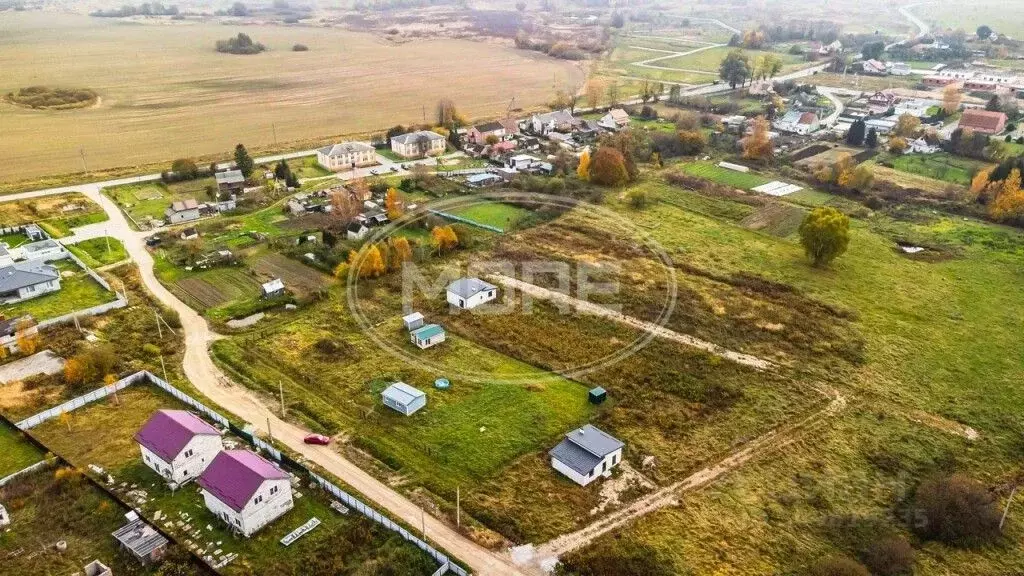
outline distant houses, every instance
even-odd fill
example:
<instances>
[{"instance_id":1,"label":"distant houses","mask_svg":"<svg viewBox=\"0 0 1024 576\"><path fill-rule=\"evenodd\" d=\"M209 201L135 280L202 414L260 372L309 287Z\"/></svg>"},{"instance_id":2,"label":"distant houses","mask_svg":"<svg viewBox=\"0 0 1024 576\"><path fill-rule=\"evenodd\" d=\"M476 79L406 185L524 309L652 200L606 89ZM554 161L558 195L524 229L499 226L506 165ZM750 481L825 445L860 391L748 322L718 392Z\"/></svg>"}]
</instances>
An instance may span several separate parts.
<instances>
[{"instance_id":1,"label":"distant houses","mask_svg":"<svg viewBox=\"0 0 1024 576\"><path fill-rule=\"evenodd\" d=\"M264 458L248 450L226 450L219 452L198 480L206 507L235 531L247 538L290 510L294 505L289 475Z\"/></svg>"},{"instance_id":2,"label":"distant houses","mask_svg":"<svg viewBox=\"0 0 1024 576\"><path fill-rule=\"evenodd\" d=\"M447 143L444 137L432 131L422 130L396 136L391 138L391 150L396 154L405 158L419 158L440 155L445 151Z\"/></svg>"},{"instance_id":3,"label":"distant houses","mask_svg":"<svg viewBox=\"0 0 1024 576\"><path fill-rule=\"evenodd\" d=\"M505 140L510 135L508 130L504 124L498 121L494 121L472 126L467 133L467 140L472 143L479 144L486 144L488 139L498 142Z\"/></svg>"},{"instance_id":4,"label":"distant houses","mask_svg":"<svg viewBox=\"0 0 1024 576\"><path fill-rule=\"evenodd\" d=\"M992 135L1000 133L1005 129L1007 121L1007 115L1001 112L990 111L978 109L967 109L963 111L958 127L972 130L977 133Z\"/></svg>"},{"instance_id":5,"label":"distant houses","mask_svg":"<svg viewBox=\"0 0 1024 576\"><path fill-rule=\"evenodd\" d=\"M336 172L361 167L369 166L377 164L376 150L371 145L361 142L344 142L324 147L317 150L317 160L319 165L328 170Z\"/></svg>"},{"instance_id":6,"label":"distant houses","mask_svg":"<svg viewBox=\"0 0 1024 576\"><path fill-rule=\"evenodd\" d=\"M623 109L619 108L609 110L609 112L598 121L598 125L602 128L610 130L619 130L628 126L630 122L630 117Z\"/></svg>"},{"instance_id":7,"label":"distant houses","mask_svg":"<svg viewBox=\"0 0 1024 576\"><path fill-rule=\"evenodd\" d=\"M800 135L806 135L816 131L820 128L820 121L818 117L814 112L794 110L786 113L783 117L775 122L774 125L779 131L794 133Z\"/></svg>"},{"instance_id":8,"label":"distant houses","mask_svg":"<svg viewBox=\"0 0 1024 576\"><path fill-rule=\"evenodd\" d=\"M493 300L497 297L497 287L477 278L461 278L449 284L446 291L446 298L448 303L460 309L471 309Z\"/></svg>"},{"instance_id":9,"label":"distant houses","mask_svg":"<svg viewBox=\"0 0 1024 576\"><path fill-rule=\"evenodd\" d=\"M403 382L396 382L387 387L382 393L382 401L384 405L394 410L407 416L411 415L425 406L427 402L426 394L423 392Z\"/></svg>"},{"instance_id":10,"label":"distant houses","mask_svg":"<svg viewBox=\"0 0 1024 576\"><path fill-rule=\"evenodd\" d=\"M571 132L580 122L567 110L560 110L547 113L533 115L529 122L533 132L538 135L545 136L552 132Z\"/></svg>"},{"instance_id":11,"label":"distant houses","mask_svg":"<svg viewBox=\"0 0 1024 576\"><path fill-rule=\"evenodd\" d=\"M162 477L174 488L199 477L223 446L221 432L193 413L182 410L158 410L147 421L134 437L139 446L144 464Z\"/></svg>"},{"instance_id":12,"label":"distant houses","mask_svg":"<svg viewBox=\"0 0 1024 576\"><path fill-rule=\"evenodd\" d=\"M562 441L549 452L551 466L556 470L581 486L586 486L602 475L608 475L612 469L620 464L624 443L595 427L589 424L568 433Z\"/></svg>"}]
</instances>

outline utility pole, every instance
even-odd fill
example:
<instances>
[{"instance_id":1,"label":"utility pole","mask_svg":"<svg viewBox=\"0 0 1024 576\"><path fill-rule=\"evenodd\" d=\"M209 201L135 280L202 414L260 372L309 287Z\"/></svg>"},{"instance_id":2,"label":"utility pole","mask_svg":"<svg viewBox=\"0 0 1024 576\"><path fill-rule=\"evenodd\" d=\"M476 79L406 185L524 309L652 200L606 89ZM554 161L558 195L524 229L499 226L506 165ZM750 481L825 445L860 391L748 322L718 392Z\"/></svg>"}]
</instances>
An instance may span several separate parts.
<instances>
[{"instance_id":1,"label":"utility pole","mask_svg":"<svg viewBox=\"0 0 1024 576\"><path fill-rule=\"evenodd\" d=\"M1018 487L1014 486L1008 498L1007 503L1000 521L999 526L999 530L1002 531L1005 521L1007 517L1012 500L1016 492Z\"/></svg>"},{"instance_id":2,"label":"utility pole","mask_svg":"<svg viewBox=\"0 0 1024 576\"><path fill-rule=\"evenodd\" d=\"M160 356L160 360L163 376L164 381L169 383L168 377L167 375L166 368L162 354Z\"/></svg>"},{"instance_id":3,"label":"utility pole","mask_svg":"<svg viewBox=\"0 0 1024 576\"><path fill-rule=\"evenodd\" d=\"M423 123L426 124L426 118L425 105L422 105L422 111Z\"/></svg>"},{"instance_id":4,"label":"utility pole","mask_svg":"<svg viewBox=\"0 0 1024 576\"><path fill-rule=\"evenodd\" d=\"M275 146L277 145L276 127L276 123L272 123L273 138Z\"/></svg>"},{"instance_id":5,"label":"utility pole","mask_svg":"<svg viewBox=\"0 0 1024 576\"><path fill-rule=\"evenodd\" d=\"M422 538L425 542L426 541L425 530L425 512L422 507L421 509L421 532Z\"/></svg>"},{"instance_id":6,"label":"utility pole","mask_svg":"<svg viewBox=\"0 0 1024 576\"><path fill-rule=\"evenodd\" d=\"M158 328L158 335L161 340L163 338L162 333L162 329L159 314L154 308L154 315L156 320L156 324Z\"/></svg>"},{"instance_id":7,"label":"utility pole","mask_svg":"<svg viewBox=\"0 0 1024 576\"><path fill-rule=\"evenodd\" d=\"M282 417L284 419L286 410L285 406L283 390L283 385L281 380L279 380L279 391L281 407L281 413Z\"/></svg>"},{"instance_id":8,"label":"utility pole","mask_svg":"<svg viewBox=\"0 0 1024 576\"><path fill-rule=\"evenodd\" d=\"M84 151L84 147L80 149L80 155L82 159L84 170L85 172L89 172L88 168L85 150Z\"/></svg>"},{"instance_id":9,"label":"utility pole","mask_svg":"<svg viewBox=\"0 0 1024 576\"><path fill-rule=\"evenodd\" d=\"M271 426L270 416L268 414L267 419L267 425L269 442L273 447L273 438Z\"/></svg>"},{"instance_id":10,"label":"utility pole","mask_svg":"<svg viewBox=\"0 0 1024 576\"><path fill-rule=\"evenodd\" d=\"M457 486L457 527L461 527L461 518L460 497L460 488L461 487Z\"/></svg>"}]
</instances>

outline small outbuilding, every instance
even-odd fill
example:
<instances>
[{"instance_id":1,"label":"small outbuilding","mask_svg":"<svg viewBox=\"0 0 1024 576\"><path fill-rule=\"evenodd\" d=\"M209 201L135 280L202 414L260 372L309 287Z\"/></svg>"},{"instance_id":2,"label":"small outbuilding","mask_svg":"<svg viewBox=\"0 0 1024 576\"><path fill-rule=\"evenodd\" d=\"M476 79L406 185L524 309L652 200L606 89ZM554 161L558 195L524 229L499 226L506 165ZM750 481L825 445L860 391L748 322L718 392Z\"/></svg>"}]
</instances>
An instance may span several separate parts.
<instances>
[{"instance_id":1,"label":"small outbuilding","mask_svg":"<svg viewBox=\"0 0 1024 576\"><path fill-rule=\"evenodd\" d=\"M446 332L442 326L435 324L427 324L410 332L410 341L421 349L426 349L446 341Z\"/></svg>"},{"instance_id":2,"label":"small outbuilding","mask_svg":"<svg viewBox=\"0 0 1024 576\"><path fill-rule=\"evenodd\" d=\"M449 284L447 288L447 301L452 305L461 309L471 309L495 299L497 295L497 287L478 278L461 278Z\"/></svg>"},{"instance_id":3,"label":"small outbuilding","mask_svg":"<svg viewBox=\"0 0 1024 576\"><path fill-rule=\"evenodd\" d=\"M349 223L346 229L346 236L348 240L362 240L369 232L369 228L361 221L354 220Z\"/></svg>"},{"instance_id":4,"label":"small outbuilding","mask_svg":"<svg viewBox=\"0 0 1024 576\"><path fill-rule=\"evenodd\" d=\"M283 295L285 291L285 287L282 280L277 278L261 285L261 296L264 298L271 298Z\"/></svg>"},{"instance_id":5,"label":"small outbuilding","mask_svg":"<svg viewBox=\"0 0 1024 576\"><path fill-rule=\"evenodd\" d=\"M133 511L126 515L129 519L129 523L111 534L117 540L120 546L145 565L161 560L165 554L169 541L153 527L147 524Z\"/></svg>"},{"instance_id":6,"label":"small outbuilding","mask_svg":"<svg viewBox=\"0 0 1024 576\"><path fill-rule=\"evenodd\" d=\"M396 382L385 389L382 393L382 400L385 405L407 416L409 416L425 406L427 402L427 398L425 393L403 382Z\"/></svg>"},{"instance_id":7,"label":"small outbuilding","mask_svg":"<svg viewBox=\"0 0 1024 576\"><path fill-rule=\"evenodd\" d=\"M84 572L85 576L113 576L113 571L99 560L94 560L84 567Z\"/></svg>"},{"instance_id":8,"label":"small outbuilding","mask_svg":"<svg viewBox=\"0 0 1024 576\"><path fill-rule=\"evenodd\" d=\"M552 467L581 486L586 486L598 477L610 474L611 469L620 464L622 451L624 444L619 440L589 424L566 434L565 439L549 452Z\"/></svg>"},{"instance_id":9,"label":"small outbuilding","mask_svg":"<svg viewBox=\"0 0 1024 576\"><path fill-rule=\"evenodd\" d=\"M422 313L414 312L402 318L404 327L408 331L416 330L424 325L424 317Z\"/></svg>"},{"instance_id":10,"label":"small outbuilding","mask_svg":"<svg viewBox=\"0 0 1024 576\"><path fill-rule=\"evenodd\" d=\"M588 398L589 402L596 405L603 403L607 398L607 393L605 389L601 387L595 387L589 391Z\"/></svg>"}]
</instances>

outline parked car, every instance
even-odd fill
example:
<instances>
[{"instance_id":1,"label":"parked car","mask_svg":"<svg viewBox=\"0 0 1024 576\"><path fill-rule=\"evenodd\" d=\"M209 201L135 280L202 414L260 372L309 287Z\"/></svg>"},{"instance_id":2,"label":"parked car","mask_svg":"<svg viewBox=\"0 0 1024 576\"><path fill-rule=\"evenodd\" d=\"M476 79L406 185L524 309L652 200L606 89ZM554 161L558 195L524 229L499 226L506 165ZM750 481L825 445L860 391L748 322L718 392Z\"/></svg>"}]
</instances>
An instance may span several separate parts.
<instances>
[{"instance_id":1,"label":"parked car","mask_svg":"<svg viewBox=\"0 0 1024 576\"><path fill-rule=\"evenodd\" d=\"M149 247L153 247L157 246L162 243L162 239L158 236L153 236L146 239L146 245Z\"/></svg>"},{"instance_id":2,"label":"parked car","mask_svg":"<svg viewBox=\"0 0 1024 576\"><path fill-rule=\"evenodd\" d=\"M391 169L392 172L398 172L399 170L399 168L395 166L392 166Z\"/></svg>"},{"instance_id":3,"label":"parked car","mask_svg":"<svg viewBox=\"0 0 1024 576\"><path fill-rule=\"evenodd\" d=\"M310 434L304 438L304 442L307 444L326 446L330 444L331 440L330 438L323 435L317 434Z\"/></svg>"}]
</instances>

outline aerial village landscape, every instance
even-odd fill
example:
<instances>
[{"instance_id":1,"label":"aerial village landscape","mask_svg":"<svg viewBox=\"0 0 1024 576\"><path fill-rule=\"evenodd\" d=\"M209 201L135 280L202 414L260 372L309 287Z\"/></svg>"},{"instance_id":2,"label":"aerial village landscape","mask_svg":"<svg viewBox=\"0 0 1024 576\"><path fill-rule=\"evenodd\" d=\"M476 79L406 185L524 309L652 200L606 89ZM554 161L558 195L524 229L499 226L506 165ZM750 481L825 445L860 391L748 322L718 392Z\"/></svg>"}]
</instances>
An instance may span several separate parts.
<instances>
[{"instance_id":1,"label":"aerial village landscape","mask_svg":"<svg viewBox=\"0 0 1024 576\"><path fill-rule=\"evenodd\" d=\"M74 0L0 0L0 311L0 575L612 575L975 576L1024 574L1024 339L1024 2L879 2L609 0L389 0L115 4Z\"/></svg>"}]
</instances>

